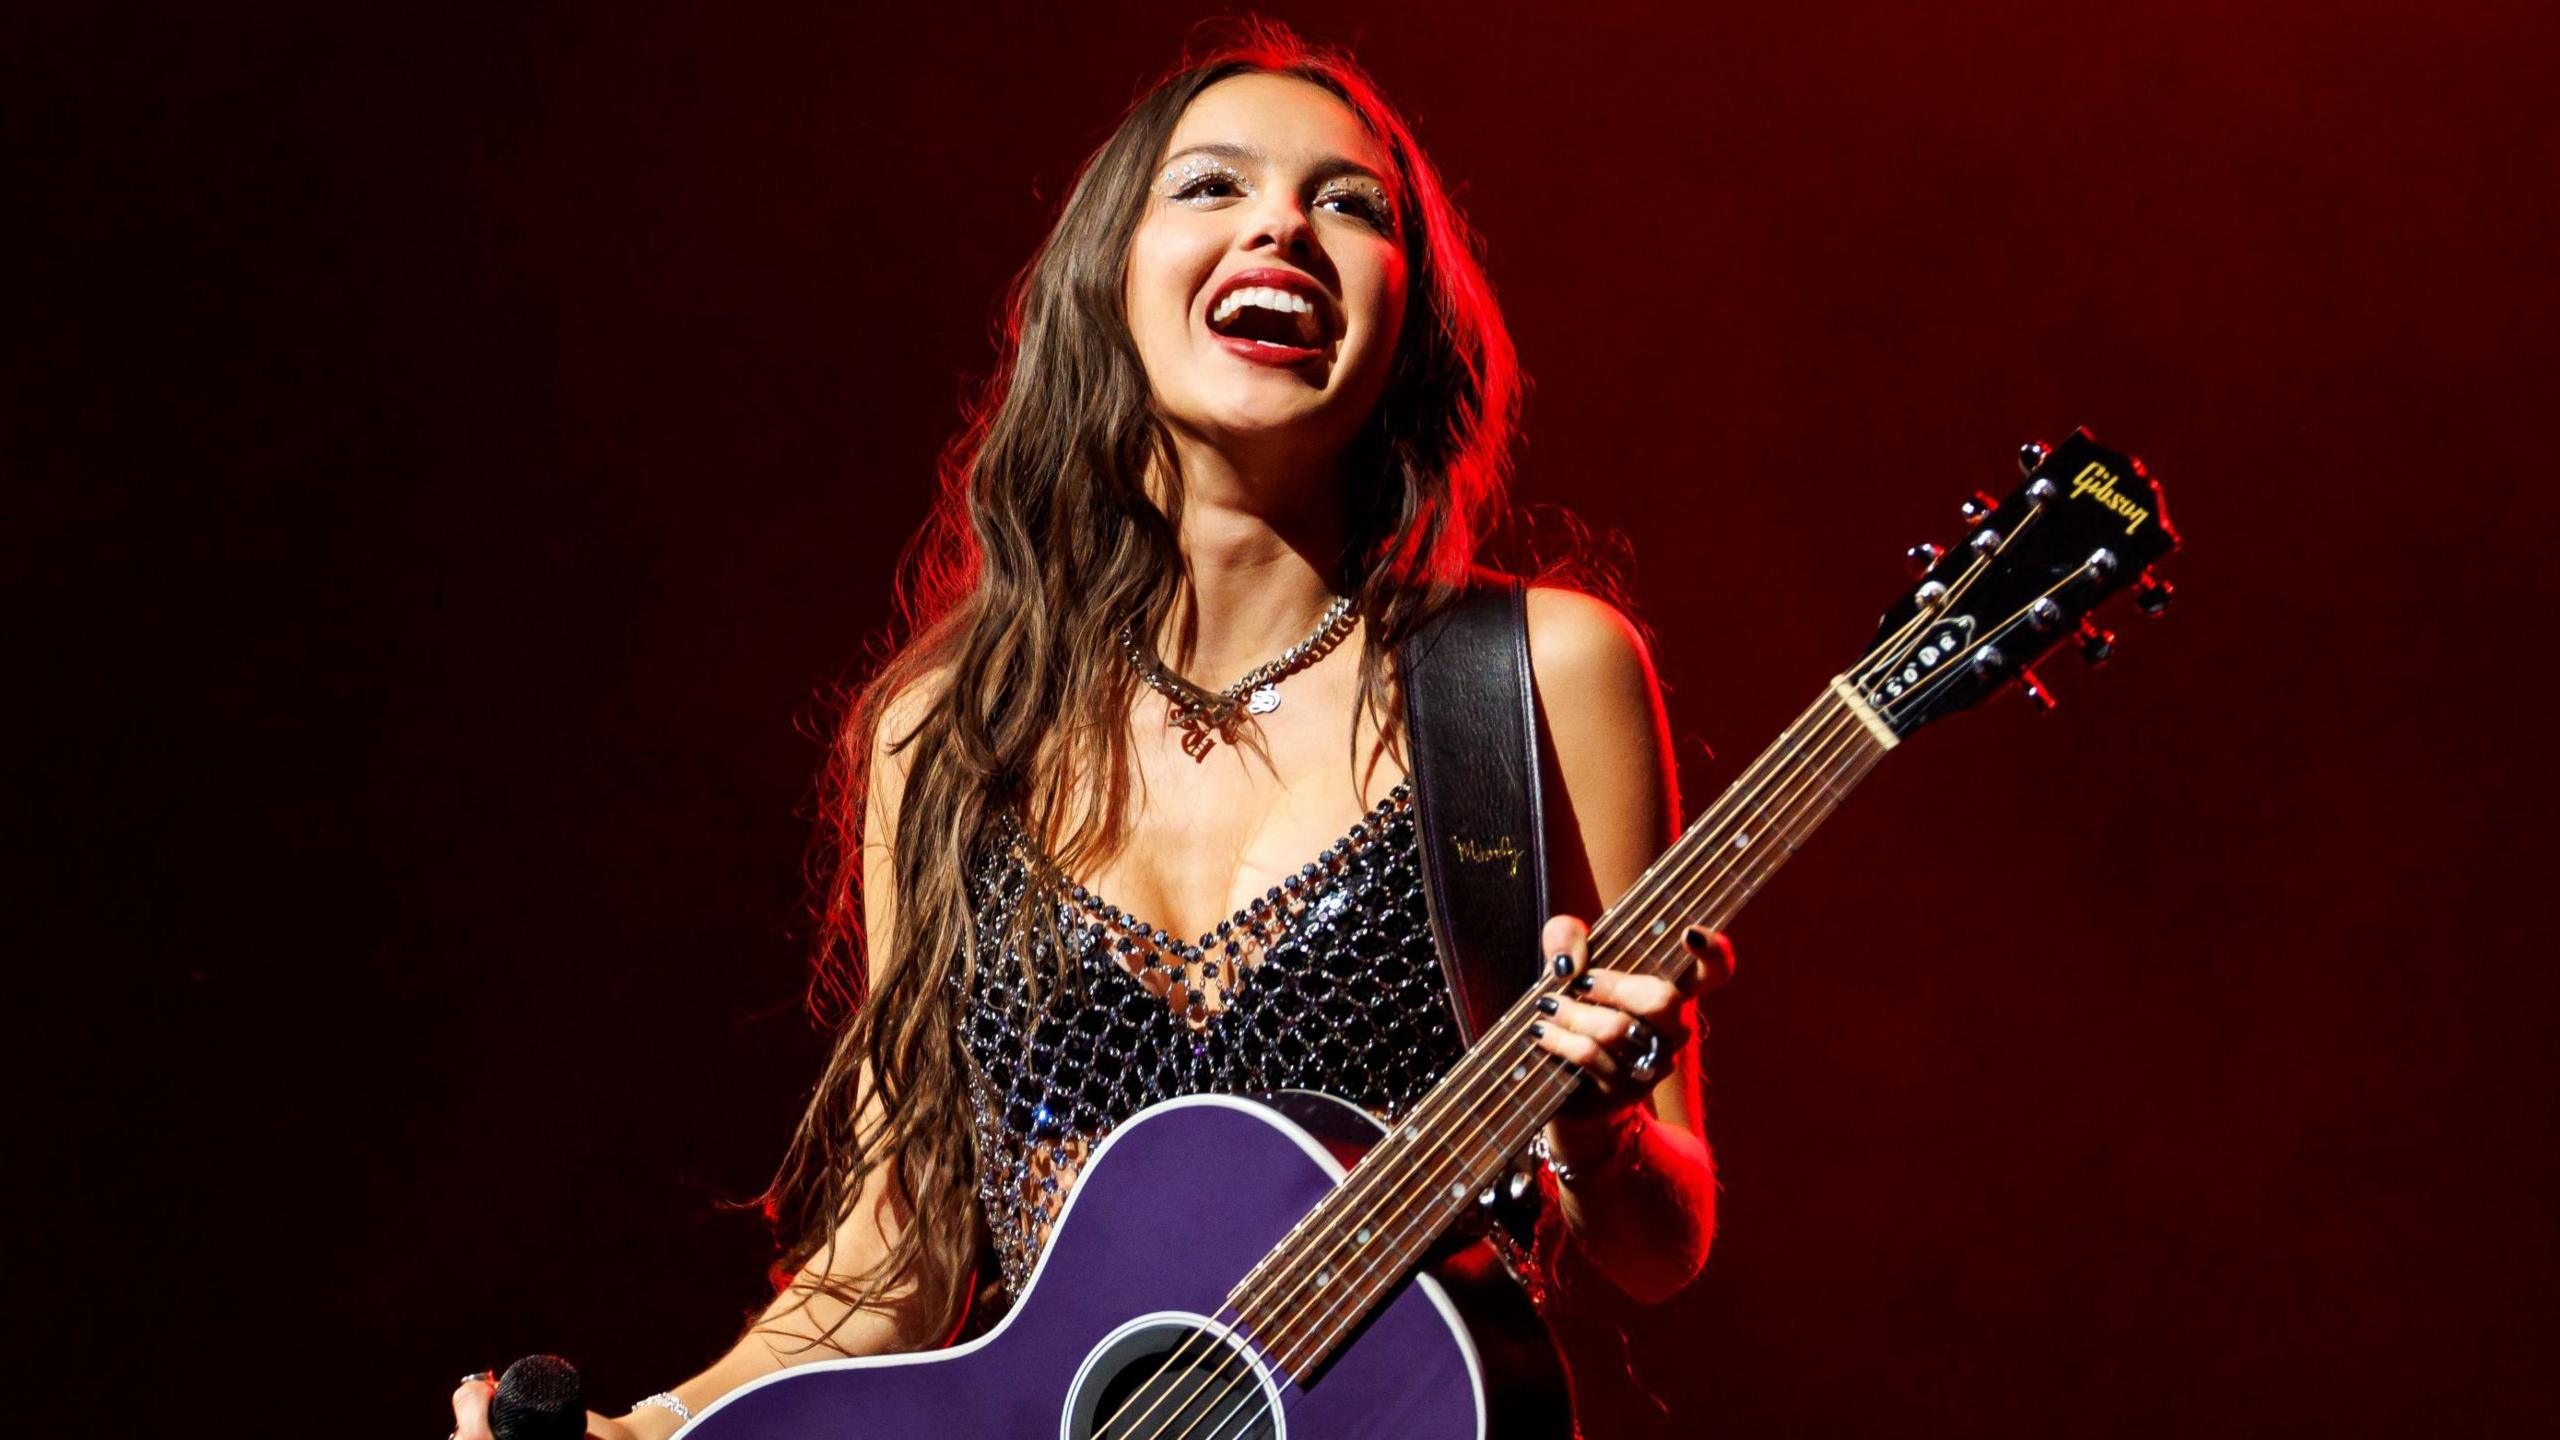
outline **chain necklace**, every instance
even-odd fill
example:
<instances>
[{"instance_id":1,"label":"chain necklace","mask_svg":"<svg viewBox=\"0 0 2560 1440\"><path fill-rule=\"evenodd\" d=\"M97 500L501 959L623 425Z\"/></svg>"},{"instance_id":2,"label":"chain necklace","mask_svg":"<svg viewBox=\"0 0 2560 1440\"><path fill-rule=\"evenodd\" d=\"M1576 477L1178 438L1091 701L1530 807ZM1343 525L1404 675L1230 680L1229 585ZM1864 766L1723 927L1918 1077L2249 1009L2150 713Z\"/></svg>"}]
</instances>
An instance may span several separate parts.
<instances>
[{"instance_id":1,"label":"chain necklace","mask_svg":"<svg viewBox=\"0 0 2560 1440\"><path fill-rule=\"evenodd\" d=\"M1273 713L1282 701L1276 686L1281 680L1325 657L1358 625L1351 597L1336 597L1307 636L1273 660L1255 668L1221 692L1209 692L1168 671L1149 648L1140 644L1133 625L1124 626L1120 636L1124 653L1141 678L1169 701L1168 726L1182 729L1181 749L1196 761L1203 760L1219 741L1234 745L1238 728L1248 717Z\"/></svg>"}]
</instances>

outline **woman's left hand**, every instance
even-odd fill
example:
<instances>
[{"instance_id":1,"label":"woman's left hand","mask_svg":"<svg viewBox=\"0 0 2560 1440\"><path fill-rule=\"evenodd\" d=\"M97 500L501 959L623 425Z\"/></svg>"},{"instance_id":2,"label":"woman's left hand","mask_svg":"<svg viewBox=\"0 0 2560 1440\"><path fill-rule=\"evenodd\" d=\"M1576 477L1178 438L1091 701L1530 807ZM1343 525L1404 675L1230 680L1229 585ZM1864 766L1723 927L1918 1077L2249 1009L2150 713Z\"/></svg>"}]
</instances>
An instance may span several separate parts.
<instances>
[{"instance_id":1,"label":"woman's left hand","mask_svg":"<svg viewBox=\"0 0 2560 1440\"><path fill-rule=\"evenodd\" d=\"M1544 999L1534 1042L1582 1068L1586 1081L1568 1109L1614 1116L1642 1102L1671 1069L1694 1035L1694 997L1731 979L1734 968L1733 950L1725 935L1692 926L1684 937L1693 960L1674 980L1603 968L1587 968L1587 926L1571 916L1556 916L1546 926L1544 949L1560 970L1569 967L1578 974L1565 999Z\"/></svg>"}]
</instances>

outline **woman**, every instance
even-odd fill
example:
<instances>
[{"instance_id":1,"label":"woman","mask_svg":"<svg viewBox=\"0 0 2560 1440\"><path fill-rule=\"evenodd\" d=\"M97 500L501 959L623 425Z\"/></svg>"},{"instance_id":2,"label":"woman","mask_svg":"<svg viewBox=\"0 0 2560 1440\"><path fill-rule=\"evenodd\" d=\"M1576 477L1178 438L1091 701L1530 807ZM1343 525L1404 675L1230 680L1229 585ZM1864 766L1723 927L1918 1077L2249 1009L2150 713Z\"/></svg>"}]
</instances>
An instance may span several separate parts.
<instances>
[{"instance_id":1,"label":"woman","mask_svg":"<svg viewBox=\"0 0 2560 1440\"><path fill-rule=\"evenodd\" d=\"M1463 225L1403 124L1350 62L1263 27L1155 86L1088 164L1013 298L1012 353L954 458L920 572L915 634L854 706L837 755L827 957L859 1000L768 1200L786 1242L777 1296L727 1356L591 1434L654 1437L741 1383L792 1363L931 1346L966 1324L976 1276L1018 1292L1084 1154L1139 1105L1188 1090L1310 1084L1389 1114L1418 1096L1458 1051L1410 874L1414 832L1396 717L1394 647L1462 584L1500 493L1520 384L1510 344ZM1584 1068L1584 1094L1549 1130L1563 1232L1601 1274L1642 1300L1678 1291L1704 1263L1715 1210L1689 1021L1691 991L1731 967L1720 936L1695 935L1701 962L1682 985L1601 970L1529 1040ZM1550 742L1552 884L1565 910L1588 916L1624 889L1669 839L1676 810L1665 720L1642 644L1615 609L1567 589L1535 588L1528 599L1536 685ZM453 1397L461 1436L484 1436L489 1384L474 1378ZM1560 915L1545 928L1547 952L1583 964L1583 923ZM1650 1045L1677 1057L1660 1077L1637 1064ZM1077 1043L1025 1045L1045 1025ZM1335 1044L1302 1044L1309 1016Z\"/></svg>"}]
</instances>

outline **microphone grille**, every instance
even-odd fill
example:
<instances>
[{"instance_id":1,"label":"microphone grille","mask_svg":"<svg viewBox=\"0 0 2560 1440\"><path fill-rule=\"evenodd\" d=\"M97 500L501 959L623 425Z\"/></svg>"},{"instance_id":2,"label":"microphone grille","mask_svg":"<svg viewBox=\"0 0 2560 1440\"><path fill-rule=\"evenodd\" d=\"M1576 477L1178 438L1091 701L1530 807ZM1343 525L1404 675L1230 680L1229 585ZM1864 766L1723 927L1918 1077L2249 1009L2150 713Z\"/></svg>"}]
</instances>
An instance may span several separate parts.
<instances>
[{"instance_id":1,"label":"microphone grille","mask_svg":"<svg viewBox=\"0 0 2560 1440\"><path fill-rule=\"evenodd\" d=\"M582 1440L586 1430L581 1380L575 1366L556 1355L528 1355L509 1366L499 1380L489 1410L490 1429L496 1440Z\"/></svg>"}]
</instances>

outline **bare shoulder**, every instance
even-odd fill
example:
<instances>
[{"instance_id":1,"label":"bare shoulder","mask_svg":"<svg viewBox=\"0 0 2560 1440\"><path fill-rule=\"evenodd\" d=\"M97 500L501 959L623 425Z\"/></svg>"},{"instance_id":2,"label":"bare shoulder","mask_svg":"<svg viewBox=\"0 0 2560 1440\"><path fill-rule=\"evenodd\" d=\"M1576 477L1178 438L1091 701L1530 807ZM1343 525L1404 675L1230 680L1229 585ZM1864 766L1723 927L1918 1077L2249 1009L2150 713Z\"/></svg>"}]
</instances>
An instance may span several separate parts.
<instances>
[{"instance_id":1,"label":"bare shoulder","mask_svg":"<svg viewBox=\"0 0 2560 1440\"><path fill-rule=\"evenodd\" d=\"M891 951L897 896L894 853L913 756L904 744L928 716L943 691L945 672L934 669L866 702L874 707L867 735L860 726L848 726L842 741L849 751L841 758L849 765L860 761L864 779L859 848L860 884L866 957L876 983L879 967ZM868 752L850 753L863 745Z\"/></svg>"},{"instance_id":2,"label":"bare shoulder","mask_svg":"<svg viewBox=\"0 0 2560 1440\"><path fill-rule=\"evenodd\" d=\"M875 757L891 754L922 723L940 698L947 681L947 670L938 668L909 678L887 693L873 699L878 719L871 738Z\"/></svg>"},{"instance_id":3,"label":"bare shoulder","mask_svg":"<svg viewBox=\"0 0 2560 1440\"><path fill-rule=\"evenodd\" d=\"M1669 730L1648 648L1634 622L1606 600L1564 588L1532 587L1527 596L1529 638L1539 714L1545 730L1551 879L1558 908L1587 916L1617 897L1668 840L1678 803L1670 753Z\"/></svg>"},{"instance_id":4,"label":"bare shoulder","mask_svg":"<svg viewBox=\"0 0 2560 1440\"><path fill-rule=\"evenodd\" d=\"M931 712L943 692L948 672L937 668L908 679L889 692L865 700L872 709L867 735L859 726L848 726L842 742L848 749L843 758L848 765L859 762L864 781L863 847L867 856L884 857L893 841L914 756L907 743ZM862 745L868 751L854 753Z\"/></svg>"},{"instance_id":5,"label":"bare shoulder","mask_svg":"<svg viewBox=\"0 0 2560 1440\"><path fill-rule=\"evenodd\" d=\"M1584 592L1563 587L1532 586L1526 598L1532 668L1540 691L1551 707L1577 712L1591 706L1613 709L1633 705L1649 716L1659 706L1658 687L1648 649L1635 623L1611 603Z\"/></svg>"}]
</instances>

